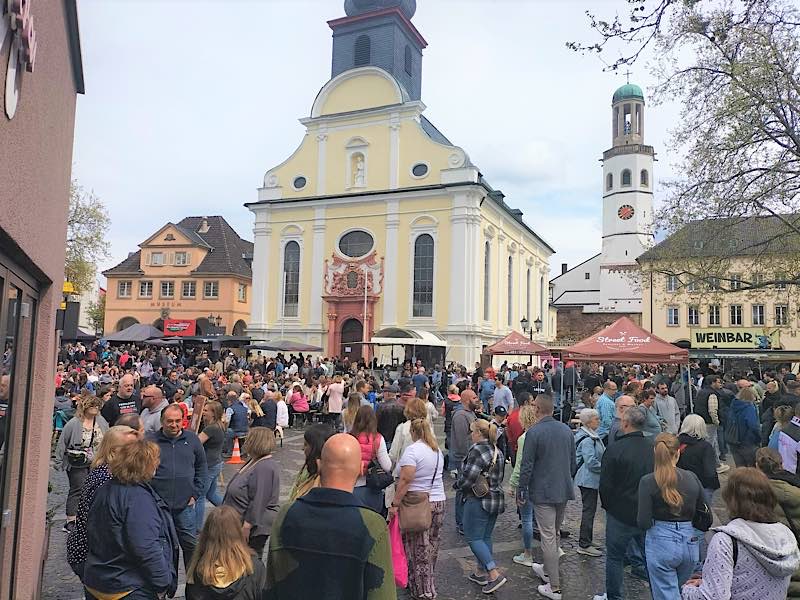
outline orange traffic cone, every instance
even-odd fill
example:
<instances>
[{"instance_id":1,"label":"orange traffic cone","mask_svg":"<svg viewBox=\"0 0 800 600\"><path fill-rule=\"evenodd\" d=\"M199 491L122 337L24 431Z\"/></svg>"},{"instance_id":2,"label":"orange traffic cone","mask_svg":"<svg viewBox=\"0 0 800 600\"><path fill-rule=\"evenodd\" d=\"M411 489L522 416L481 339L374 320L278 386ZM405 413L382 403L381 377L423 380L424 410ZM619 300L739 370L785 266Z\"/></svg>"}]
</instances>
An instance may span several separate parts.
<instances>
[{"instance_id":1,"label":"orange traffic cone","mask_svg":"<svg viewBox=\"0 0 800 600\"><path fill-rule=\"evenodd\" d=\"M245 464L241 457L239 444L238 437L235 440L231 458L227 462L227 464Z\"/></svg>"}]
</instances>

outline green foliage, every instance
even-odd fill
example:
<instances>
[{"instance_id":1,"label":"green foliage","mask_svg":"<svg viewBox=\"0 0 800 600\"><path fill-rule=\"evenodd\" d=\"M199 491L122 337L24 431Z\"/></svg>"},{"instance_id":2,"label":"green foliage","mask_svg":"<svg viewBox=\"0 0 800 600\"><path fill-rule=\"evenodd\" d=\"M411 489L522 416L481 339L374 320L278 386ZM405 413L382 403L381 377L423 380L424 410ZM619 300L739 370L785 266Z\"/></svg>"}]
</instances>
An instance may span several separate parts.
<instances>
[{"instance_id":1,"label":"green foliage","mask_svg":"<svg viewBox=\"0 0 800 600\"><path fill-rule=\"evenodd\" d=\"M106 294L101 294L97 302L90 302L87 308L87 316L90 323L94 329L94 331L103 331L105 317L106 299Z\"/></svg>"},{"instance_id":2,"label":"green foliage","mask_svg":"<svg viewBox=\"0 0 800 600\"><path fill-rule=\"evenodd\" d=\"M96 275L98 262L108 257L106 238L110 223L110 219L104 204L93 192L87 192L74 179L71 184L66 246L65 269L65 278L72 283L77 294L91 288Z\"/></svg>"}]
</instances>

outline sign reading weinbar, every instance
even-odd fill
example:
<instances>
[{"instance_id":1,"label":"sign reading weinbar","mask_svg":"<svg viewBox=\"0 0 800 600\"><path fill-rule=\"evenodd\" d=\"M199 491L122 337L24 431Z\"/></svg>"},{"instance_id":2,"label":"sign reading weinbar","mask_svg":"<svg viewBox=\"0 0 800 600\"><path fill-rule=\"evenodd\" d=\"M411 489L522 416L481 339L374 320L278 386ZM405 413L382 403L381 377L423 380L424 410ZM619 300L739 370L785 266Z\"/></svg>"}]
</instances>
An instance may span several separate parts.
<instances>
[{"instance_id":1,"label":"sign reading weinbar","mask_svg":"<svg viewBox=\"0 0 800 600\"><path fill-rule=\"evenodd\" d=\"M756 349L760 350L771 349L780 349L780 329L732 327L734 328L691 328L691 348L749 349Z\"/></svg>"},{"instance_id":2,"label":"sign reading weinbar","mask_svg":"<svg viewBox=\"0 0 800 600\"><path fill-rule=\"evenodd\" d=\"M196 335L196 320L186 320L166 319L164 322L164 336L192 336Z\"/></svg>"}]
</instances>

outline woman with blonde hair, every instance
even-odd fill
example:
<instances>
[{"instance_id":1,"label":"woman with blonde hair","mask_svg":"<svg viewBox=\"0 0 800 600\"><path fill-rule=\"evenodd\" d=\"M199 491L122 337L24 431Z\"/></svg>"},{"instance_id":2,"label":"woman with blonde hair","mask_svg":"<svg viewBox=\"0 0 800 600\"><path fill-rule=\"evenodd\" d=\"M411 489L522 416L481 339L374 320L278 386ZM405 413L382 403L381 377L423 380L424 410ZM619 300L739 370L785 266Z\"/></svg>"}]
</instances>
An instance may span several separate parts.
<instances>
[{"instance_id":1,"label":"woman with blonde hair","mask_svg":"<svg viewBox=\"0 0 800 600\"><path fill-rule=\"evenodd\" d=\"M399 469L398 462L406 448L413 443L410 433L410 423L415 419L421 418L428 419L428 410L427 406L428 402L419 398L412 398L408 400L404 409L405 422L399 424L396 428L391 444L389 456L395 468L393 473L395 477L399 477Z\"/></svg>"},{"instance_id":2,"label":"woman with blonde hair","mask_svg":"<svg viewBox=\"0 0 800 600\"><path fill-rule=\"evenodd\" d=\"M195 522L199 525L203 523L207 500L214 506L218 506L223 502L218 490L218 479L224 465L222 458L222 453L225 437L225 430L223 422L223 407L218 401L203 398L203 406L201 418L201 429L198 436L203 446L207 464L206 477L202 489L203 495L195 500Z\"/></svg>"},{"instance_id":3,"label":"woman with blonde hair","mask_svg":"<svg viewBox=\"0 0 800 600\"><path fill-rule=\"evenodd\" d=\"M662 433L655 437L654 453L655 457L654 472L646 475L639 481L637 526L646 531L645 552L653 600L673 600L680 597L681 587L690 577L699 558L699 538L692 523L696 511L706 509L702 485L695 473L676 467L680 456L678 439L674 434Z\"/></svg>"},{"instance_id":4,"label":"woman with blonde hair","mask_svg":"<svg viewBox=\"0 0 800 600\"><path fill-rule=\"evenodd\" d=\"M477 562L477 570L469 575L468 579L482 586L482 591L487 594L494 592L507 582L507 578L500 574L492 554L492 534L497 518L505 509L505 502L502 484L504 474L505 458L497 446L498 429L496 423L477 419L470 424L471 438L473 443L463 461L459 477L454 487L462 493L465 499L463 518L463 526L466 538Z\"/></svg>"},{"instance_id":5,"label":"woman with blonde hair","mask_svg":"<svg viewBox=\"0 0 800 600\"><path fill-rule=\"evenodd\" d=\"M99 489L91 506L87 525L88 537L88 552L85 564L83 582L90 598L119 598L154 599L174 595L177 588L178 576L177 569L179 545L169 508L153 489L150 484L160 460L159 446L150 441L138 440L119 447L110 457L108 464L114 477Z\"/></svg>"},{"instance_id":6,"label":"woman with blonde hair","mask_svg":"<svg viewBox=\"0 0 800 600\"><path fill-rule=\"evenodd\" d=\"M514 466L510 479L511 495L515 496L518 485L525 438L527 430L537 422L536 409L533 405L527 404L520 407L519 419L523 432L517 440L517 449ZM529 502L519 508L522 530L523 552L513 557L514 562L524 566L531 567L533 563L532 551L534 535L533 503Z\"/></svg>"},{"instance_id":7,"label":"woman with blonde hair","mask_svg":"<svg viewBox=\"0 0 800 600\"><path fill-rule=\"evenodd\" d=\"M794 409L790 406L784 405L774 407L773 413L775 424L769 436L767 446L777 451L779 449L778 445L779 435L782 430L790 423L794 415Z\"/></svg>"},{"instance_id":8,"label":"woman with blonde hair","mask_svg":"<svg viewBox=\"0 0 800 600\"><path fill-rule=\"evenodd\" d=\"M422 531L406 531L402 533L403 543L408 562L409 590L413 598L436 598L435 572L445 512L445 493L442 478L444 459L432 430L426 418L417 418L410 422L410 434L413 441L404 451L398 463L400 474L392 504L388 511L390 518L399 511L401 516L404 509L404 500L425 500L429 503L431 515L431 523L429 528Z\"/></svg>"},{"instance_id":9,"label":"woman with blonde hair","mask_svg":"<svg viewBox=\"0 0 800 600\"><path fill-rule=\"evenodd\" d=\"M221 506L211 511L200 533L197 547L187 570L186 600L261 600L266 586L266 569L262 561L255 558L242 533L239 516L236 510L227 506Z\"/></svg>"},{"instance_id":10,"label":"woman with blonde hair","mask_svg":"<svg viewBox=\"0 0 800 600\"><path fill-rule=\"evenodd\" d=\"M74 529L69 532L66 544L67 560L73 570L79 578L83 580L84 564L88 552L87 541L88 537L87 524L91 505L98 490L113 477L108 464L120 447L138 440L140 435L137 429L126 425L118 425L109 428L104 436L92 463L92 468L87 477L77 509Z\"/></svg>"},{"instance_id":11,"label":"woman with blonde hair","mask_svg":"<svg viewBox=\"0 0 800 600\"><path fill-rule=\"evenodd\" d=\"M348 397L348 403L342 414L342 419L345 433L349 433L352 427L361 404L360 403L361 396L357 393L351 393Z\"/></svg>"},{"instance_id":12,"label":"woman with blonde hair","mask_svg":"<svg viewBox=\"0 0 800 600\"><path fill-rule=\"evenodd\" d=\"M251 422L257 418L263 417L264 413L258 401L257 402L249 392L243 392L240 396L240 401L247 406Z\"/></svg>"},{"instance_id":13,"label":"woman with blonde hair","mask_svg":"<svg viewBox=\"0 0 800 600\"><path fill-rule=\"evenodd\" d=\"M102 401L84 390L77 401L75 416L66 423L59 438L54 456L54 469L66 471L69 483L69 490L66 503L66 520L63 530L68 533L74 526L82 490L88 476L91 464L101 444L103 437L110 426L100 412Z\"/></svg>"},{"instance_id":14,"label":"woman with blonde hair","mask_svg":"<svg viewBox=\"0 0 800 600\"><path fill-rule=\"evenodd\" d=\"M255 427L250 430L244 446L244 451L248 457L248 461L230 481L223 500L223 505L235 508L240 516L243 535L260 560L268 536L279 507L280 471L272 456L275 446L275 435L269 428Z\"/></svg>"}]
</instances>

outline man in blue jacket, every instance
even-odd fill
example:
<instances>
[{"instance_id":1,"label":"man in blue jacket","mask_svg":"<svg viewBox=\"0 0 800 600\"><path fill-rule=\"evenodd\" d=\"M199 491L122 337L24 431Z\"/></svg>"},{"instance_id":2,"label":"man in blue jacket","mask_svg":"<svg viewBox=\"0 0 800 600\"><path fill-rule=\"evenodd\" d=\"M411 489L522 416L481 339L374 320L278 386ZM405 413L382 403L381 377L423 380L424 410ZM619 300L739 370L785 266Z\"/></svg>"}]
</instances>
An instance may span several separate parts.
<instances>
[{"instance_id":1,"label":"man in blue jacket","mask_svg":"<svg viewBox=\"0 0 800 600\"><path fill-rule=\"evenodd\" d=\"M171 511L175 527L183 553L184 564L187 568L197 542L197 530L202 524L196 523L194 501L204 501L203 487L207 470L205 451L196 433L182 429L183 412L178 405L171 404L161 412L161 430L147 434L147 438L156 443L160 450L160 463L151 484L153 488L166 503Z\"/></svg>"}]
</instances>

